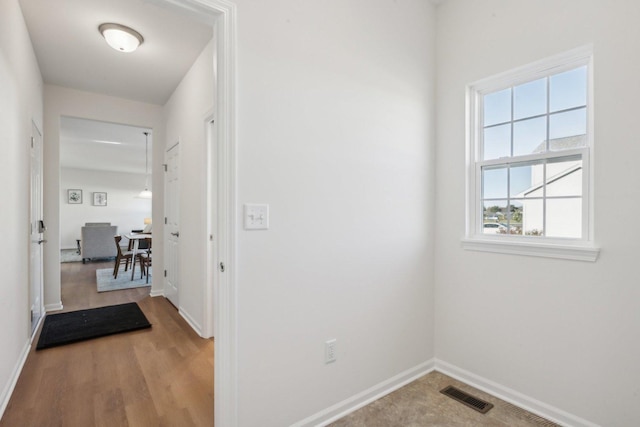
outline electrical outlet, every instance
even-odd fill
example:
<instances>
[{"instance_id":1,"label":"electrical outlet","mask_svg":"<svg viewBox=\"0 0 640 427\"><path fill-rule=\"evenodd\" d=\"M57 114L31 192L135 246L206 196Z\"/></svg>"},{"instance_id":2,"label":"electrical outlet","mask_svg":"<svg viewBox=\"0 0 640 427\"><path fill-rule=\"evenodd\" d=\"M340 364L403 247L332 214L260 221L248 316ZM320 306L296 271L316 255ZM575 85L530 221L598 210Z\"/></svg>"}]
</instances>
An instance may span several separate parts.
<instances>
[{"instance_id":1,"label":"electrical outlet","mask_svg":"<svg viewBox=\"0 0 640 427\"><path fill-rule=\"evenodd\" d=\"M332 363L336 361L336 339L332 339L325 342L325 364L327 364Z\"/></svg>"}]
</instances>

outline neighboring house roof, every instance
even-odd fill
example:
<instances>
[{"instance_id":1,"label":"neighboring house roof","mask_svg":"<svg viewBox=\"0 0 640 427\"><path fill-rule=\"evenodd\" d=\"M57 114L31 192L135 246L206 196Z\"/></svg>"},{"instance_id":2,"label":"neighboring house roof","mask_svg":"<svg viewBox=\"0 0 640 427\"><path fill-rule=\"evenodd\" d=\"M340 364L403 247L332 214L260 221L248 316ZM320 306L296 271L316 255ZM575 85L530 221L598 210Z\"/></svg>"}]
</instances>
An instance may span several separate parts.
<instances>
[{"instance_id":1,"label":"neighboring house roof","mask_svg":"<svg viewBox=\"0 0 640 427\"><path fill-rule=\"evenodd\" d=\"M558 151L581 147L586 146L586 133L581 135L551 139L549 141L549 151ZM533 153L540 153L546 151L546 141L542 141L533 151Z\"/></svg>"},{"instance_id":2,"label":"neighboring house roof","mask_svg":"<svg viewBox=\"0 0 640 427\"><path fill-rule=\"evenodd\" d=\"M576 165L569 168L553 176L547 180L547 186L569 175L582 169L582 165ZM531 193L536 191L543 187L543 182L527 189L515 196L518 197L525 197Z\"/></svg>"},{"instance_id":3,"label":"neighboring house roof","mask_svg":"<svg viewBox=\"0 0 640 427\"><path fill-rule=\"evenodd\" d=\"M557 138L549 140L549 151L560 151L574 148L583 147L586 145L586 134L579 135L561 138ZM582 169L582 165L575 165L547 179L547 185L551 184L577 171ZM517 197L524 197L542 188L543 183L532 186L515 196ZM540 153L546 151L546 141L542 141L534 150L533 153Z\"/></svg>"}]
</instances>

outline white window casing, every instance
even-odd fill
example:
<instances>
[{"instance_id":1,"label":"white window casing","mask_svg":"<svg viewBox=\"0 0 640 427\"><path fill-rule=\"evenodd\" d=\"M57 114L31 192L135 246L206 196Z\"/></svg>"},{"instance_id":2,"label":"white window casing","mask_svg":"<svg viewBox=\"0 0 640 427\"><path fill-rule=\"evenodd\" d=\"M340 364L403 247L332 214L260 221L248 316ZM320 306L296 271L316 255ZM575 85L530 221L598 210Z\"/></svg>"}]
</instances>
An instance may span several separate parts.
<instances>
[{"instance_id":1,"label":"white window casing","mask_svg":"<svg viewBox=\"0 0 640 427\"><path fill-rule=\"evenodd\" d=\"M585 46L473 83L467 87L466 178L466 230L462 243L463 249L480 251L587 261L595 261L600 253L594 242L593 211L593 146L593 50L591 46ZM549 82L551 77L580 67L586 67L586 143L555 150L551 150L550 121L566 111L560 109L552 112L549 106ZM516 120L514 113L514 88L546 78L546 112L538 117L544 117L546 129L545 151L515 155L513 130L518 122L531 121L539 116L526 116ZM502 126L501 122L487 127L483 118L484 94L492 94L505 89L510 89L511 117L505 124L510 124L510 155L485 159L483 136L488 128ZM506 201L508 224L485 224L484 203L494 203L492 198L483 197L482 169L488 172L505 170L507 194L506 199L498 198L502 204ZM582 188L571 203L571 196L554 196L552 184L555 179L552 174L561 164L570 165L572 161L577 165L574 169L579 171L570 178ZM529 166L543 176L541 190L532 189L527 193L512 195L510 189L512 172L518 166ZM546 206L562 206L564 201L575 208L578 216L575 221L552 217ZM522 204L519 234L512 234L511 220L515 204ZM540 234L525 235L524 217L541 222ZM535 204L539 199L541 208L539 218L532 214L523 215L525 203ZM492 230L497 225L506 233L487 234L486 227ZM574 110L584 110L585 106L565 110L570 114ZM574 230L563 236L562 227ZM556 224L556 232L552 233L550 223Z\"/></svg>"}]
</instances>

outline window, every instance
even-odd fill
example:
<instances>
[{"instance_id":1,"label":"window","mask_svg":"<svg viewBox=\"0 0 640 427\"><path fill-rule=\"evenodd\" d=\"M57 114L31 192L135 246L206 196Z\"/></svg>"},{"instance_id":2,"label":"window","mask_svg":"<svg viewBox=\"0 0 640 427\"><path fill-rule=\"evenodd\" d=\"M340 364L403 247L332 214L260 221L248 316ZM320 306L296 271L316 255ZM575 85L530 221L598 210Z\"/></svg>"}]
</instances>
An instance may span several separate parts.
<instances>
[{"instance_id":1,"label":"window","mask_svg":"<svg viewBox=\"0 0 640 427\"><path fill-rule=\"evenodd\" d=\"M580 49L479 82L469 87L469 115L467 221L467 249L491 248L486 250L502 252L495 245L502 245L505 252L513 252L514 246L524 255L527 245L535 248L533 255L558 256L559 248L570 246L571 259L597 256L597 250L577 251L580 255L576 258L576 248L592 248L591 201L591 151L592 147L591 98L591 49Z\"/></svg>"}]
</instances>

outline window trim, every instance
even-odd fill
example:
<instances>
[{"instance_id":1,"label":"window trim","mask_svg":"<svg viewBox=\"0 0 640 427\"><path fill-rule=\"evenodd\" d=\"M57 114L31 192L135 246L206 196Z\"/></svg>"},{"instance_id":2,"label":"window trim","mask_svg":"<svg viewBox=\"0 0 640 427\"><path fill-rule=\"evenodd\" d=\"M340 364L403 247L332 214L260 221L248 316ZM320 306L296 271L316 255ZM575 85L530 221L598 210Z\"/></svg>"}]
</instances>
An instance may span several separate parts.
<instances>
[{"instance_id":1,"label":"window trim","mask_svg":"<svg viewBox=\"0 0 640 427\"><path fill-rule=\"evenodd\" d=\"M594 262L600 253L594 242L594 217L593 196L594 180L593 165L594 155L593 126L593 45L587 45L537 62L478 81L467 86L466 91L466 175L465 186L466 206L465 236L462 240L462 248L469 250L568 259ZM582 234L581 239L522 236L516 235L490 235L482 233L480 208L482 193L479 161L482 148L479 137L482 128L481 103L483 94L522 84L576 68L581 66L587 66L587 147L557 152L558 157L572 154L581 154L583 163ZM518 156L511 164L526 160L548 159L549 155L532 154L527 156ZM497 164L511 163L504 159L496 159ZM481 161L486 167L488 161Z\"/></svg>"}]
</instances>

